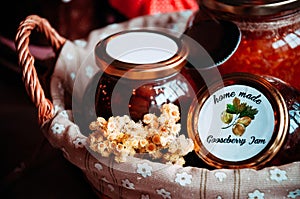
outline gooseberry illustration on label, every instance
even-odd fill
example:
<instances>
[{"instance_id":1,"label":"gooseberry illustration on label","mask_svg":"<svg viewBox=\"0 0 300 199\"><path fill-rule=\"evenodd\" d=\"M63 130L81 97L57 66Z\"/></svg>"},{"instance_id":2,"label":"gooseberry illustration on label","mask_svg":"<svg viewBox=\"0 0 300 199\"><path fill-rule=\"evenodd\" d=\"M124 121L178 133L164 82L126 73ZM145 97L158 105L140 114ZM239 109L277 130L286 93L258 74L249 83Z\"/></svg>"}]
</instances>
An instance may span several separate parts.
<instances>
[{"instance_id":1,"label":"gooseberry illustration on label","mask_svg":"<svg viewBox=\"0 0 300 199\"><path fill-rule=\"evenodd\" d=\"M251 121L255 119L255 116L258 112L258 110L256 109L244 102L241 103L240 98L236 97L232 100L232 104L227 104L226 109L227 110L222 111L221 116L221 121L227 126L223 126L222 129L232 128L232 133L237 136L241 136L245 133L246 129L246 127L250 125Z\"/></svg>"},{"instance_id":2,"label":"gooseberry illustration on label","mask_svg":"<svg viewBox=\"0 0 300 199\"><path fill-rule=\"evenodd\" d=\"M263 151L268 145L272 138L276 121L272 105L267 95L260 90L251 86L235 84L226 86L213 92L199 104L199 109L196 109L195 114L196 123L194 131L196 143L198 144L200 150L201 156L206 156L208 152L212 158L233 162L244 161L254 157ZM204 93L199 99L203 99Z\"/></svg>"}]
</instances>

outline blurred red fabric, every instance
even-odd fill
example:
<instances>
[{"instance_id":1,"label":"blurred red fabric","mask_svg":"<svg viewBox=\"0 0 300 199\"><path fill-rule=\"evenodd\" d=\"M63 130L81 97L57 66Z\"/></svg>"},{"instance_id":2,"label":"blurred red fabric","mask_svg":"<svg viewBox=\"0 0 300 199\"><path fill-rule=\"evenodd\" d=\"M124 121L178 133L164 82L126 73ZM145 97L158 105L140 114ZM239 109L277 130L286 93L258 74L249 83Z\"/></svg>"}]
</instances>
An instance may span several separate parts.
<instances>
[{"instance_id":1,"label":"blurred red fabric","mask_svg":"<svg viewBox=\"0 0 300 199\"><path fill-rule=\"evenodd\" d=\"M109 3L122 14L129 18L133 18L139 16L153 14L160 13L173 12L187 10L197 10L198 8L198 1L196 0L109 0Z\"/></svg>"}]
</instances>

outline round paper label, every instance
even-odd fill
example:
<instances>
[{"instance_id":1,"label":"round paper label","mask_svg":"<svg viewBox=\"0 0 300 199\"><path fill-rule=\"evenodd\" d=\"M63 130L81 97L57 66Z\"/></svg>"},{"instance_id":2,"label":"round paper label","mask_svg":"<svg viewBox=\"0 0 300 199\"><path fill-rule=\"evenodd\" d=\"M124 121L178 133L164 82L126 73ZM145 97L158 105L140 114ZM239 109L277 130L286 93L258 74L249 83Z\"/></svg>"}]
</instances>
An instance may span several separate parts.
<instances>
[{"instance_id":1,"label":"round paper label","mask_svg":"<svg viewBox=\"0 0 300 199\"><path fill-rule=\"evenodd\" d=\"M227 86L213 93L205 102L199 114L198 121L198 131L200 140L203 147L214 156L222 160L235 162L239 161L243 161L253 157L258 154L267 146L271 139L274 129L275 121L273 108L265 95L258 90L249 86L241 85L230 85L232 86Z\"/></svg>"}]
</instances>

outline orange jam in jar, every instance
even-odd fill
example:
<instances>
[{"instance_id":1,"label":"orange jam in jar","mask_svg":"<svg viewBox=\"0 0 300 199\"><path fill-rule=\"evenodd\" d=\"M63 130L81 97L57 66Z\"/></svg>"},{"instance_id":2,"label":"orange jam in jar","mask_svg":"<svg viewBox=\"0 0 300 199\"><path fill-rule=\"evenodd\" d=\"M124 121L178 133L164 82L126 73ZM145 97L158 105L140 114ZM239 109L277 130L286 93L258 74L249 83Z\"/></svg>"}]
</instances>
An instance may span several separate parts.
<instances>
[{"instance_id":1,"label":"orange jam in jar","mask_svg":"<svg viewBox=\"0 0 300 199\"><path fill-rule=\"evenodd\" d=\"M195 13L189 24L189 29L196 28L199 21L211 19L230 21L236 24L240 29L242 34L240 43L236 51L227 61L218 67L222 74L226 74L234 72L246 72L261 75L270 75L281 79L299 90L300 88L300 1L282 0L244 1L246 0L204 0L200 2L199 11ZM222 46L225 50L229 46ZM206 31L204 28L198 31ZM213 38L210 39L214 42Z\"/></svg>"},{"instance_id":2,"label":"orange jam in jar","mask_svg":"<svg viewBox=\"0 0 300 199\"><path fill-rule=\"evenodd\" d=\"M300 92L282 80L269 76L260 76L247 73L231 73L223 76L223 81L218 81L200 90L196 98L192 103L187 122L189 136L194 140L195 146L195 153L187 157L187 163L194 166L210 168L252 168L259 169L266 166L282 165L296 161L300 161Z\"/></svg>"}]
</instances>

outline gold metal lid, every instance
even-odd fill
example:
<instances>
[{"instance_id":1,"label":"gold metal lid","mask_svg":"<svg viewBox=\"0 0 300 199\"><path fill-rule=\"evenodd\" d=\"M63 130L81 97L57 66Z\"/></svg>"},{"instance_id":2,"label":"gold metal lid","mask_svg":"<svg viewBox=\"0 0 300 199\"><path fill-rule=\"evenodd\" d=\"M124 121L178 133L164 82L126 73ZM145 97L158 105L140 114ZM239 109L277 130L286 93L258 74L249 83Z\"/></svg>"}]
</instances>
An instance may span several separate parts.
<instances>
[{"instance_id":1,"label":"gold metal lid","mask_svg":"<svg viewBox=\"0 0 300 199\"><path fill-rule=\"evenodd\" d=\"M257 16L269 15L276 14L287 11L295 10L299 10L300 6L300 1L298 0L243 0L204 0L202 1L201 1L203 5L210 9L238 15Z\"/></svg>"},{"instance_id":2,"label":"gold metal lid","mask_svg":"<svg viewBox=\"0 0 300 199\"><path fill-rule=\"evenodd\" d=\"M223 81L219 81L199 91L196 98L193 102L190 109L187 122L189 137L193 139L195 144L195 151L202 160L207 164L216 168L260 168L273 158L278 152L284 143L288 132L289 122L288 110L283 97L277 89L272 84L262 77L246 73L235 73L224 76Z\"/></svg>"},{"instance_id":3,"label":"gold metal lid","mask_svg":"<svg viewBox=\"0 0 300 199\"><path fill-rule=\"evenodd\" d=\"M134 30L127 30L119 32L108 37L98 43L95 48L95 54L96 64L106 73L111 75L130 79L143 80L163 78L179 72L186 63L186 59L188 54L188 49L182 40L171 34L159 30L145 29L138 29ZM147 53L149 50L152 54Z\"/></svg>"}]
</instances>

